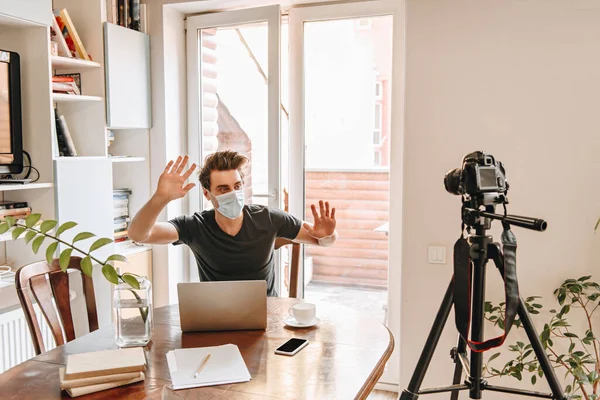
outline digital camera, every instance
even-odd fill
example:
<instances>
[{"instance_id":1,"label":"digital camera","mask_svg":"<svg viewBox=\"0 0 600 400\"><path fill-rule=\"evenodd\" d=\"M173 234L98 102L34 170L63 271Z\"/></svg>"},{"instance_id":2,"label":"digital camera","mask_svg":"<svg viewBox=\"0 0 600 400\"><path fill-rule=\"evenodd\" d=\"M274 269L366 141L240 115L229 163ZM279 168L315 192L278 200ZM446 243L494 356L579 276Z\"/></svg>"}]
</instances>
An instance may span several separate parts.
<instances>
[{"instance_id":1,"label":"digital camera","mask_svg":"<svg viewBox=\"0 0 600 400\"><path fill-rule=\"evenodd\" d=\"M506 194L508 187L508 183L505 176L505 170L502 163L498 161L491 155L481 151L477 151L468 154L463 158L462 167L451 170L444 176L444 183L446 190L450 193L457 195L466 195L475 196L490 193Z\"/></svg>"}]
</instances>

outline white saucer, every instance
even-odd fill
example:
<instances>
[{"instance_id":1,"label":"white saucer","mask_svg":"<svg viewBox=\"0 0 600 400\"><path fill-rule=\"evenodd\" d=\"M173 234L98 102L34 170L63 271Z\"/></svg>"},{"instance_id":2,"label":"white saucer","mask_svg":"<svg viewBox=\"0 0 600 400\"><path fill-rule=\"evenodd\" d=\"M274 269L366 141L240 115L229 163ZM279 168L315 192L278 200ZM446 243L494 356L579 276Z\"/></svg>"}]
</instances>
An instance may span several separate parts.
<instances>
[{"instance_id":1,"label":"white saucer","mask_svg":"<svg viewBox=\"0 0 600 400\"><path fill-rule=\"evenodd\" d=\"M292 327L303 328L311 327L317 325L320 321L321 320L317 317L310 322L305 324L302 324L298 322L293 317L289 317L284 320L285 324Z\"/></svg>"}]
</instances>

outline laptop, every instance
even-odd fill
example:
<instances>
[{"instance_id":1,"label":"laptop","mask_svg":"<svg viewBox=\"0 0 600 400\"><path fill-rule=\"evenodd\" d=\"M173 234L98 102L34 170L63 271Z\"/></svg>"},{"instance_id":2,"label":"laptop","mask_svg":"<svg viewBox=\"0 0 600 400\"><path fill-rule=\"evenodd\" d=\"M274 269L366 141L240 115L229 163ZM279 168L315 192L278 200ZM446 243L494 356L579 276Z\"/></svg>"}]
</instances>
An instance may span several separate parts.
<instances>
[{"instance_id":1,"label":"laptop","mask_svg":"<svg viewBox=\"0 0 600 400\"><path fill-rule=\"evenodd\" d=\"M252 281L229 281L178 283L177 287L178 291L180 322L182 332L237 330L251 330L266 329L267 323L267 292L266 281L262 280Z\"/></svg>"}]
</instances>

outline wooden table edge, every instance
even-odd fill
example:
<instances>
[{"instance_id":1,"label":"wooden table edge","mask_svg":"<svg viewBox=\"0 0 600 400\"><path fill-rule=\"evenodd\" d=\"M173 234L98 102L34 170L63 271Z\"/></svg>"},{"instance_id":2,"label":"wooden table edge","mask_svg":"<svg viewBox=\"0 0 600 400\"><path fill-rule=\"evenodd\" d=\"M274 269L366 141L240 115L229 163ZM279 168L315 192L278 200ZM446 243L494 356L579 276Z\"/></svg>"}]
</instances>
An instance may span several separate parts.
<instances>
[{"instance_id":1,"label":"wooden table edge","mask_svg":"<svg viewBox=\"0 0 600 400\"><path fill-rule=\"evenodd\" d=\"M385 370L385 366L391 355L395 346L395 341L393 336L391 332L388 327L383 324L380 324L387 330L390 340L386 349L379 361L361 388L355 399L362 400L366 399L372 391Z\"/></svg>"}]
</instances>

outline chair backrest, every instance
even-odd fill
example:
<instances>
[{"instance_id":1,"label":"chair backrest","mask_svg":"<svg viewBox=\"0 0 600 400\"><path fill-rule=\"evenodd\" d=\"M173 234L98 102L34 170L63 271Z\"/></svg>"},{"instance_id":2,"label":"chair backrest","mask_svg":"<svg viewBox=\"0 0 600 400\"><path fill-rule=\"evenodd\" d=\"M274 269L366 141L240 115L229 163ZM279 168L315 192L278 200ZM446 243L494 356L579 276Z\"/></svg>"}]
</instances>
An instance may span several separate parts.
<instances>
[{"instance_id":1,"label":"chair backrest","mask_svg":"<svg viewBox=\"0 0 600 400\"><path fill-rule=\"evenodd\" d=\"M292 242L293 241L283 238L276 238L274 249L278 249L282 247L287 245L291 245L292 247L291 255L289 263L290 274L289 285L289 297L294 298L298 298L298 287L300 268L300 244Z\"/></svg>"},{"instance_id":2,"label":"chair backrest","mask_svg":"<svg viewBox=\"0 0 600 400\"><path fill-rule=\"evenodd\" d=\"M18 296L21 303L32 338L36 356L45 351L43 339L33 306L33 298L36 301L51 330L57 345L65 344L61 324L64 329L64 334L67 343L75 338L74 326L70 303L69 280L68 274L60 269L59 261L55 259L50 266L46 261L40 261L23 266L16 272L15 281ZM98 329L98 322L93 282L92 278L84 274L81 269L81 257L71 257L68 268L80 270L83 284L83 292L86 302L89 328L90 332Z\"/></svg>"}]
</instances>

